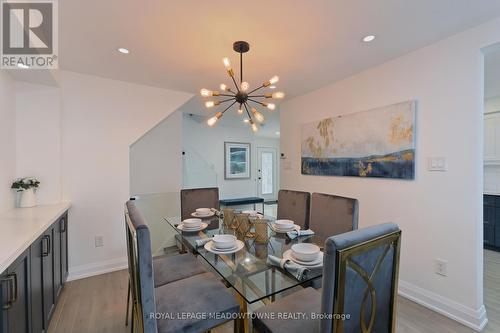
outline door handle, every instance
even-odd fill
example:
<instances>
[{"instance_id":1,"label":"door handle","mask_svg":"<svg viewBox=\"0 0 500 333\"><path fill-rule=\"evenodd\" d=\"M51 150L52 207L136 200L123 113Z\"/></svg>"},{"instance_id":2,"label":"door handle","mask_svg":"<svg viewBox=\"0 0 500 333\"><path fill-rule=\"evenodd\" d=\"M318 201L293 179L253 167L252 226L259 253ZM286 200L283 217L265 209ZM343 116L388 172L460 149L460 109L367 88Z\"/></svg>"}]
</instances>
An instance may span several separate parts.
<instances>
[{"instance_id":1,"label":"door handle","mask_svg":"<svg viewBox=\"0 0 500 333\"><path fill-rule=\"evenodd\" d=\"M0 280L0 286L2 282L6 282L9 284L8 287L8 299L7 303L2 306L2 310L6 310L12 307L13 303L17 302L18 294L18 290L17 277L16 273L13 273L9 274L4 278Z\"/></svg>"},{"instance_id":2,"label":"door handle","mask_svg":"<svg viewBox=\"0 0 500 333\"><path fill-rule=\"evenodd\" d=\"M50 236L48 235L44 235L42 239L42 257L45 257L49 255L50 251Z\"/></svg>"},{"instance_id":3,"label":"door handle","mask_svg":"<svg viewBox=\"0 0 500 333\"><path fill-rule=\"evenodd\" d=\"M60 232L66 232L66 219L62 219L61 221L60 228Z\"/></svg>"}]
</instances>

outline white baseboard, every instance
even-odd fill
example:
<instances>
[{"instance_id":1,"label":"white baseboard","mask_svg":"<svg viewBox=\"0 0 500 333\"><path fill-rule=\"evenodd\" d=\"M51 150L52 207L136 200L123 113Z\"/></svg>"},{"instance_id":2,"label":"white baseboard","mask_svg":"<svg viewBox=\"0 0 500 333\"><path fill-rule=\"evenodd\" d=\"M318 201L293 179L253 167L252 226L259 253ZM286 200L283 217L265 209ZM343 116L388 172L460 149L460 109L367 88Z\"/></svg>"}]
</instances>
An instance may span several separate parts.
<instances>
[{"instance_id":1,"label":"white baseboard","mask_svg":"<svg viewBox=\"0 0 500 333\"><path fill-rule=\"evenodd\" d=\"M121 258L117 258L100 262L82 265L70 268L69 270L68 281L76 280L84 278L102 274L124 269L128 268L128 261L126 256Z\"/></svg>"},{"instance_id":2,"label":"white baseboard","mask_svg":"<svg viewBox=\"0 0 500 333\"><path fill-rule=\"evenodd\" d=\"M454 301L436 294L430 291L426 290L404 281L400 280L399 283L399 295L452 319L477 331L482 331L488 321L486 314L486 310L483 304L477 311Z\"/></svg>"}]
</instances>

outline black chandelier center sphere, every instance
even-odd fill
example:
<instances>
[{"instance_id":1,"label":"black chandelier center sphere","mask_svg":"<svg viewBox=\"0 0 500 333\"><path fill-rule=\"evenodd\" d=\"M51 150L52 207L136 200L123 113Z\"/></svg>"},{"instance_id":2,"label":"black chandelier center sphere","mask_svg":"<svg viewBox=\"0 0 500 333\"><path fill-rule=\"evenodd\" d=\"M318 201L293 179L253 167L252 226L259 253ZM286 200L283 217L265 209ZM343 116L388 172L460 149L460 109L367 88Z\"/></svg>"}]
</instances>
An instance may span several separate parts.
<instances>
[{"instance_id":1,"label":"black chandelier center sphere","mask_svg":"<svg viewBox=\"0 0 500 333\"><path fill-rule=\"evenodd\" d=\"M248 99L248 94L242 91L238 91L235 96L235 100L240 104L244 104Z\"/></svg>"},{"instance_id":2,"label":"black chandelier center sphere","mask_svg":"<svg viewBox=\"0 0 500 333\"><path fill-rule=\"evenodd\" d=\"M237 41L233 43L233 50L239 53L245 53L249 51L250 47L248 42L244 41Z\"/></svg>"}]
</instances>

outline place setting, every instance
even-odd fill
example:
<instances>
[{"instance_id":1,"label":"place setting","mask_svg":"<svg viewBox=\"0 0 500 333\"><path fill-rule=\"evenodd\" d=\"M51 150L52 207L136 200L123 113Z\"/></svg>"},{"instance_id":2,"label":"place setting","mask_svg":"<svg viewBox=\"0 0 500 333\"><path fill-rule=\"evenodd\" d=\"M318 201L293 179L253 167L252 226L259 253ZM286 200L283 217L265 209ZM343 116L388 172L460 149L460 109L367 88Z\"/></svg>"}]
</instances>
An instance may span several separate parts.
<instances>
[{"instance_id":1,"label":"place setting","mask_svg":"<svg viewBox=\"0 0 500 333\"><path fill-rule=\"evenodd\" d=\"M212 217L216 214L215 209L207 208L197 208L195 212L191 213L191 216L195 218L199 218L202 219Z\"/></svg>"},{"instance_id":2,"label":"place setting","mask_svg":"<svg viewBox=\"0 0 500 333\"><path fill-rule=\"evenodd\" d=\"M177 229L178 229L184 232L197 232L205 229L208 225L209 224L204 222L199 218L191 218L183 220L180 224L177 225Z\"/></svg>"},{"instance_id":3,"label":"place setting","mask_svg":"<svg viewBox=\"0 0 500 333\"><path fill-rule=\"evenodd\" d=\"M310 275L311 271L315 270L322 269L323 265L323 253L317 245L310 243L298 243L300 244L295 244L288 250L283 253L283 258L279 258L275 256L269 255L267 261L268 264L281 268L294 276L297 280L302 281L306 280Z\"/></svg>"},{"instance_id":4,"label":"place setting","mask_svg":"<svg viewBox=\"0 0 500 333\"><path fill-rule=\"evenodd\" d=\"M279 219L272 222L270 223L270 227L274 232L282 234L285 234L292 231L298 231L302 228L300 226L295 224L294 221L290 220L283 219Z\"/></svg>"},{"instance_id":5,"label":"place setting","mask_svg":"<svg viewBox=\"0 0 500 333\"><path fill-rule=\"evenodd\" d=\"M211 238L204 244L204 248L208 251L215 254L230 254L235 253L243 249L244 245L242 241L238 240L236 236L228 234L221 234L219 235L215 235Z\"/></svg>"}]
</instances>

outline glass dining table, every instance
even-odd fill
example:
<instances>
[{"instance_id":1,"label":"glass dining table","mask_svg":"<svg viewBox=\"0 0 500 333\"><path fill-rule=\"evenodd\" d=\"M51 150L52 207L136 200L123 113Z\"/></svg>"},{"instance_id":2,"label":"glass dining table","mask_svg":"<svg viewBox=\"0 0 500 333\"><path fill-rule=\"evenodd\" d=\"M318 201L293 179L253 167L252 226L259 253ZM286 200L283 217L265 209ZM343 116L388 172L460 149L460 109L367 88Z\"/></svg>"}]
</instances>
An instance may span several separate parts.
<instances>
[{"instance_id":1,"label":"glass dining table","mask_svg":"<svg viewBox=\"0 0 500 333\"><path fill-rule=\"evenodd\" d=\"M275 295L295 287L308 284L313 280L320 278L322 274L322 268L311 269L305 277L300 280L281 268L267 263L268 256L272 255L281 259L285 251L289 250L292 245L300 243L313 243L323 249L325 238L316 235L296 237L293 241L285 234L275 232L271 225L275 219L267 216L259 219L250 219L250 226L247 232L240 233L234 225L226 225L221 217L214 217L202 220L208 225L204 230L195 232L185 232L179 229L180 217L168 217L164 219L178 234L178 238L188 249L201 257L225 280L226 284L233 288L244 302L250 304L260 301L268 303L274 300ZM197 242L217 234L233 234L244 243L243 248L235 253L229 254L216 254L208 250L203 246L198 246ZM256 228L259 228L259 234L256 233ZM243 304L245 308L246 313L246 304Z\"/></svg>"}]
</instances>

